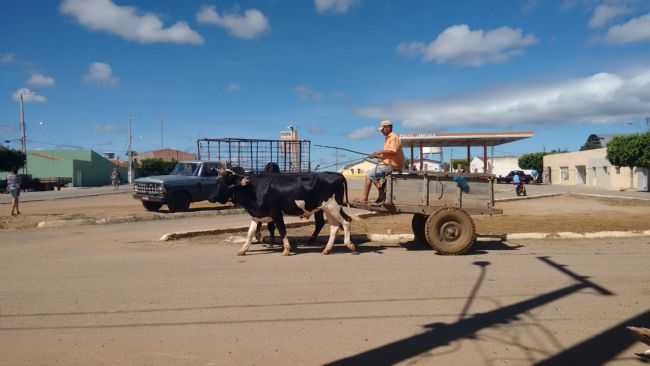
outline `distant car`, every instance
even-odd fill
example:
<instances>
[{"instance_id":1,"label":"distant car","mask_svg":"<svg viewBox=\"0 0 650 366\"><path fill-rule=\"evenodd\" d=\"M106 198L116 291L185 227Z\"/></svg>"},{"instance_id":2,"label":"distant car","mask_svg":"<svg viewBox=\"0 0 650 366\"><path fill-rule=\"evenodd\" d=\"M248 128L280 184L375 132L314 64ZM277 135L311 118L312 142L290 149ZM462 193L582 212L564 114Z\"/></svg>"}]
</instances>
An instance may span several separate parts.
<instances>
[{"instance_id":1,"label":"distant car","mask_svg":"<svg viewBox=\"0 0 650 366\"><path fill-rule=\"evenodd\" d=\"M524 171L520 170L514 170L509 172L506 176L501 177L497 177L497 182L500 183L508 183L508 184L512 183L514 175L518 175L520 177L520 181L524 183L524 184L528 184L533 181L533 177L532 176L525 173Z\"/></svg>"}]
</instances>

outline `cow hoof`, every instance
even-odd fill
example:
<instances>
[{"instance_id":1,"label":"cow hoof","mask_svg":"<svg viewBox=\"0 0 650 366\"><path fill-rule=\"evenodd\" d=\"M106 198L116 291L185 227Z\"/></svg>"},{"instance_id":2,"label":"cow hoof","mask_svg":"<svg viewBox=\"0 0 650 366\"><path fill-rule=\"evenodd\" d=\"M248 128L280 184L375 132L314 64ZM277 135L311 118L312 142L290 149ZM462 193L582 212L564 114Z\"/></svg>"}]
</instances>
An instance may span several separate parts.
<instances>
[{"instance_id":1,"label":"cow hoof","mask_svg":"<svg viewBox=\"0 0 650 366\"><path fill-rule=\"evenodd\" d=\"M353 244L346 244L347 248L351 250L352 252L356 252L357 250L355 245Z\"/></svg>"},{"instance_id":2,"label":"cow hoof","mask_svg":"<svg viewBox=\"0 0 650 366\"><path fill-rule=\"evenodd\" d=\"M289 256L291 255L290 251L286 250L285 249L282 253L283 256Z\"/></svg>"},{"instance_id":3,"label":"cow hoof","mask_svg":"<svg viewBox=\"0 0 650 366\"><path fill-rule=\"evenodd\" d=\"M321 254L326 255L328 255L332 252L328 250L325 250L321 252L323 253Z\"/></svg>"},{"instance_id":4,"label":"cow hoof","mask_svg":"<svg viewBox=\"0 0 650 366\"><path fill-rule=\"evenodd\" d=\"M245 256L246 254L246 252L244 251L238 251L237 255L240 256Z\"/></svg>"}]
</instances>

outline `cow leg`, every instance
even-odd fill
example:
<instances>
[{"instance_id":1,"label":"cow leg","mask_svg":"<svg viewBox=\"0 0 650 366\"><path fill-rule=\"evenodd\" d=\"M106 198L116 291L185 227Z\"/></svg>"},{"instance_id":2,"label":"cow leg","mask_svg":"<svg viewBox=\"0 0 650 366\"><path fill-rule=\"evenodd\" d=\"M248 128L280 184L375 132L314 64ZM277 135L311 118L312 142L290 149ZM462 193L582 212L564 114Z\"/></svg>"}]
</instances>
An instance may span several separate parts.
<instances>
[{"instance_id":1,"label":"cow leg","mask_svg":"<svg viewBox=\"0 0 650 366\"><path fill-rule=\"evenodd\" d=\"M269 238L271 244L274 244L275 232L275 225L272 221L267 224L267 228L269 232L270 238L270 240Z\"/></svg>"},{"instance_id":2,"label":"cow leg","mask_svg":"<svg viewBox=\"0 0 650 366\"><path fill-rule=\"evenodd\" d=\"M315 242L320 232L325 224L323 213L321 210L320 210L315 213L314 217L315 225L314 231L312 235L309 240L309 244L311 244Z\"/></svg>"},{"instance_id":3,"label":"cow leg","mask_svg":"<svg viewBox=\"0 0 650 366\"><path fill-rule=\"evenodd\" d=\"M257 243L262 243L262 226L263 225L259 224L256 229L255 236L255 240L256 238Z\"/></svg>"},{"instance_id":4,"label":"cow leg","mask_svg":"<svg viewBox=\"0 0 650 366\"><path fill-rule=\"evenodd\" d=\"M275 227L276 226L279 232L283 245L283 250L282 254L285 256L289 256L290 254L291 249L291 245L288 239L287 234L286 227L282 216L278 216L280 217L274 218Z\"/></svg>"},{"instance_id":5,"label":"cow leg","mask_svg":"<svg viewBox=\"0 0 650 366\"><path fill-rule=\"evenodd\" d=\"M330 224L330 235L327 243L324 250L322 252L323 255L327 255L330 254L333 248L334 242L335 242L336 234L339 228L339 224L337 223L334 224L328 220Z\"/></svg>"},{"instance_id":6,"label":"cow leg","mask_svg":"<svg viewBox=\"0 0 650 366\"><path fill-rule=\"evenodd\" d=\"M328 222L332 225L336 223L343 227L344 233L344 243L351 251L356 252L356 246L351 242L350 223L347 219L347 215L343 212L341 207L334 198L331 198L324 207L324 209L328 218Z\"/></svg>"},{"instance_id":7,"label":"cow leg","mask_svg":"<svg viewBox=\"0 0 650 366\"><path fill-rule=\"evenodd\" d=\"M246 241L241 248L237 254L241 256L245 255L247 251L250 246L252 239L255 234L257 230L258 225L258 221L252 220L250 224L250 225L247 236Z\"/></svg>"}]
</instances>

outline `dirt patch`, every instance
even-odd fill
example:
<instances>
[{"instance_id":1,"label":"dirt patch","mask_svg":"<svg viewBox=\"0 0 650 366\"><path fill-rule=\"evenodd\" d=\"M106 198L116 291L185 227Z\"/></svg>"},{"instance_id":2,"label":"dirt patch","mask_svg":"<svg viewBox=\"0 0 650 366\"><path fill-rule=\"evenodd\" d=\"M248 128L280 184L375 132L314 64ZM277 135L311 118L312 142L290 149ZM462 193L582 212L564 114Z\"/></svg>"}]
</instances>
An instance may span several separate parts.
<instances>
[{"instance_id":1,"label":"dirt patch","mask_svg":"<svg viewBox=\"0 0 650 366\"><path fill-rule=\"evenodd\" d=\"M486 216L473 216L477 232L481 234L491 234L533 232L582 232L633 230L650 230L650 204L642 201L565 196L498 203L497 207L504 210L502 215ZM378 216L366 218L363 223L352 222L352 234L394 234L411 233L411 214L402 215ZM308 237L313 232L313 224L288 230L292 238ZM225 234L221 236L213 236L194 239L198 242L212 242L238 234ZM320 240L324 242L328 233L327 227L322 230Z\"/></svg>"}]
</instances>

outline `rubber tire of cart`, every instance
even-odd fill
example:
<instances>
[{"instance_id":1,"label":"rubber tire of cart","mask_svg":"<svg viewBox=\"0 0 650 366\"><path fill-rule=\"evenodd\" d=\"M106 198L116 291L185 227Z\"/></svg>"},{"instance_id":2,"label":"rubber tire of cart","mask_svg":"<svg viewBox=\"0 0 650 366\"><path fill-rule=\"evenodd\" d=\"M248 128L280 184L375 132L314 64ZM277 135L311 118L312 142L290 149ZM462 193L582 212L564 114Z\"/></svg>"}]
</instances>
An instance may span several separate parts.
<instances>
[{"instance_id":1,"label":"rubber tire of cart","mask_svg":"<svg viewBox=\"0 0 650 366\"><path fill-rule=\"evenodd\" d=\"M476 238L476 230L471 216L461 209L451 208L443 208L430 215L426 221L425 228L426 239L429 246L440 254L445 255L459 255L465 253L470 249Z\"/></svg>"},{"instance_id":2,"label":"rubber tire of cart","mask_svg":"<svg viewBox=\"0 0 650 366\"><path fill-rule=\"evenodd\" d=\"M190 205L190 200L188 195L184 192L174 192L171 196L169 201L167 204L170 213L187 211Z\"/></svg>"},{"instance_id":3,"label":"rubber tire of cart","mask_svg":"<svg viewBox=\"0 0 650 366\"><path fill-rule=\"evenodd\" d=\"M161 208L162 204L163 203L142 201L142 204L144 208L148 211L157 212Z\"/></svg>"},{"instance_id":4,"label":"rubber tire of cart","mask_svg":"<svg viewBox=\"0 0 650 366\"><path fill-rule=\"evenodd\" d=\"M428 216L423 214L414 214L412 218L412 224L411 222L412 229L415 239L415 245L422 245L426 246L428 245L425 232L425 226Z\"/></svg>"}]
</instances>

